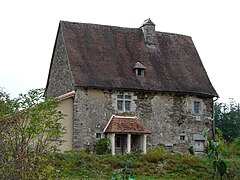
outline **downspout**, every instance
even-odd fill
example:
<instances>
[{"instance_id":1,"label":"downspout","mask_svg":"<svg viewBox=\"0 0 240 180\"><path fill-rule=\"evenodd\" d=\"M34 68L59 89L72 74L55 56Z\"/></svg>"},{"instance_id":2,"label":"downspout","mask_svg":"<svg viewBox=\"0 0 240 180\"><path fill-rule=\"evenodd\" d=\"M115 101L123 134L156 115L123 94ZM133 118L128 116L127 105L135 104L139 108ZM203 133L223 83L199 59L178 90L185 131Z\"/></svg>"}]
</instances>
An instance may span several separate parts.
<instances>
[{"instance_id":1,"label":"downspout","mask_svg":"<svg viewBox=\"0 0 240 180\"><path fill-rule=\"evenodd\" d=\"M217 96L215 100L213 100L212 105L213 106L212 109L212 120L213 118L212 123L212 137L214 141L215 139L215 123L214 114L215 116L214 111L214 104L218 99L218 98Z\"/></svg>"}]
</instances>

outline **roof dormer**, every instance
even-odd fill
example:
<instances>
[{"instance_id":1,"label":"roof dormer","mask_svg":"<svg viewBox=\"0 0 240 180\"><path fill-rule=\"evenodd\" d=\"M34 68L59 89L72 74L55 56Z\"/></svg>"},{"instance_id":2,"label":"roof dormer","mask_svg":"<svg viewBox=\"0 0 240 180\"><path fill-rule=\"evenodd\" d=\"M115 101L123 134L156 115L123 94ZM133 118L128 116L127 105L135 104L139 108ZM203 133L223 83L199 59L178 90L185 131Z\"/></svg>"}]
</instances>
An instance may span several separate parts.
<instances>
[{"instance_id":1,"label":"roof dormer","mask_svg":"<svg viewBox=\"0 0 240 180\"><path fill-rule=\"evenodd\" d=\"M146 68L146 67L141 64L140 62L136 62L134 65L133 69L134 69L137 76L144 76L144 72Z\"/></svg>"}]
</instances>

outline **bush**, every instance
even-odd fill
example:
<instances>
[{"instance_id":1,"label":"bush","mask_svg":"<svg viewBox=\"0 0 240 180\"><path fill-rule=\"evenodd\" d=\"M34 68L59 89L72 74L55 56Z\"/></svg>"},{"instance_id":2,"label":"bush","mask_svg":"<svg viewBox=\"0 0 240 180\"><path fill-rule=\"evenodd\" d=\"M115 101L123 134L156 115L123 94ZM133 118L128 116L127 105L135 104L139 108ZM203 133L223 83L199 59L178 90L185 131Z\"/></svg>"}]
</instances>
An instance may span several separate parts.
<instances>
[{"instance_id":1,"label":"bush","mask_svg":"<svg viewBox=\"0 0 240 180\"><path fill-rule=\"evenodd\" d=\"M96 152L96 154L101 155L109 153L109 148L108 148L110 144L110 140L107 138L102 138L98 140L94 146L94 148Z\"/></svg>"},{"instance_id":2,"label":"bush","mask_svg":"<svg viewBox=\"0 0 240 180\"><path fill-rule=\"evenodd\" d=\"M240 137L236 138L235 138L234 142L230 145L230 153L231 155L235 155L240 157Z\"/></svg>"}]
</instances>

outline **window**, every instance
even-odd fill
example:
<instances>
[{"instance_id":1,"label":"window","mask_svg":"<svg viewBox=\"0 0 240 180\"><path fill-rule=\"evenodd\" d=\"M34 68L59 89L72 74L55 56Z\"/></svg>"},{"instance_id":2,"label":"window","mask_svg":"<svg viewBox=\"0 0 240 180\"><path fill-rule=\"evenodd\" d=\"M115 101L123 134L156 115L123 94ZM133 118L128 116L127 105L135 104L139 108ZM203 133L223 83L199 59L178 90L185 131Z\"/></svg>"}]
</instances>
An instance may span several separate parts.
<instances>
[{"instance_id":1,"label":"window","mask_svg":"<svg viewBox=\"0 0 240 180\"><path fill-rule=\"evenodd\" d=\"M147 67L143 66L144 65L139 62L136 62L134 65L133 69L134 69L137 76L144 76L144 71L146 68Z\"/></svg>"},{"instance_id":2,"label":"window","mask_svg":"<svg viewBox=\"0 0 240 180\"><path fill-rule=\"evenodd\" d=\"M121 93L123 94L117 95L117 110L122 111L131 111L131 106L132 96L127 94Z\"/></svg>"},{"instance_id":3,"label":"window","mask_svg":"<svg viewBox=\"0 0 240 180\"><path fill-rule=\"evenodd\" d=\"M200 114L201 110L201 103L197 101L194 101L194 114Z\"/></svg>"},{"instance_id":4,"label":"window","mask_svg":"<svg viewBox=\"0 0 240 180\"><path fill-rule=\"evenodd\" d=\"M121 146L121 137L117 136L115 138L115 147L120 148Z\"/></svg>"},{"instance_id":5,"label":"window","mask_svg":"<svg viewBox=\"0 0 240 180\"><path fill-rule=\"evenodd\" d=\"M144 76L144 69L136 69L136 75L139 76Z\"/></svg>"},{"instance_id":6,"label":"window","mask_svg":"<svg viewBox=\"0 0 240 180\"><path fill-rule=\"evenodd\" d=\"M99 139L101 138L101 133L96 133L96 138Z\"/></svg>"},{"instance_id":7,"label":"window","mask_svg":"<svg viewBox=\"0 0 240 180\"><path fill-rule=\"evenodd\" d=\"M185 141L185 136L183 135L180 136L180 141Z\"/></svg>"},{"instance_id":8,"label":"window","mask_svg":"<svg viewBox=\"0 0 240 180\"><path fill-rule=\"evenodd\" d=\"M179 135L179 139L181 144L184 144L188 142L188 137L186 133L184 132Z\"/></svg>"}]
</instances>

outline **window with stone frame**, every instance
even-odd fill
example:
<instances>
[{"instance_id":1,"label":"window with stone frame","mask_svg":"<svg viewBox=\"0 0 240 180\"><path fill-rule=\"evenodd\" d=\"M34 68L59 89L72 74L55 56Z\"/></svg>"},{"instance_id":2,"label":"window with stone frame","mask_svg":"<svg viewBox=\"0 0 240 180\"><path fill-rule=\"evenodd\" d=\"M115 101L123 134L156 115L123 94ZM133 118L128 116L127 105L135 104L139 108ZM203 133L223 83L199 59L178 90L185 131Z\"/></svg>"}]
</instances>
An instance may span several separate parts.
<instances>
[{"instance_id":1,"label":"window with stone frame","mask_svg":"<svg viewBox=\"0 0 240 180\"><path fill-rule=\"evenodd\" d=\"M181 145L183 143L187 143L188 141L187 133L186 135L184 131L183 133L180 134L179 138Z\"/></svg>"},{"instance_id":2,"label":"window with stone frame","mask_svg":"<svg viewBox=\"0 0 240 180\"><path fill-rule=\"evenodd\" d=\"M119 93L117 96L117 110L125 112L131 111L131 108L132 96L126 93Z\"/></svg>"},{"instance_id":3,"label":"window with stone frame","mask_svg":"<svg viewBox=\"0 0 240 180\"><path fill-rule=\"evenodd\" d=\"M194 101L193 108L194 112L193 110L194 114L199 115L201 114L201 102L197 101Z\"/></svg>"},{"instance_id":4,"label":"window with stone frame","mask_svg":"<svg viewBox=\"0 0 240 180\"><path fill-rule=\"evenodd\" d=\"M180 141L185 141L185 135L181 135L180 137Z\"/></svg>"}]
</instances>

